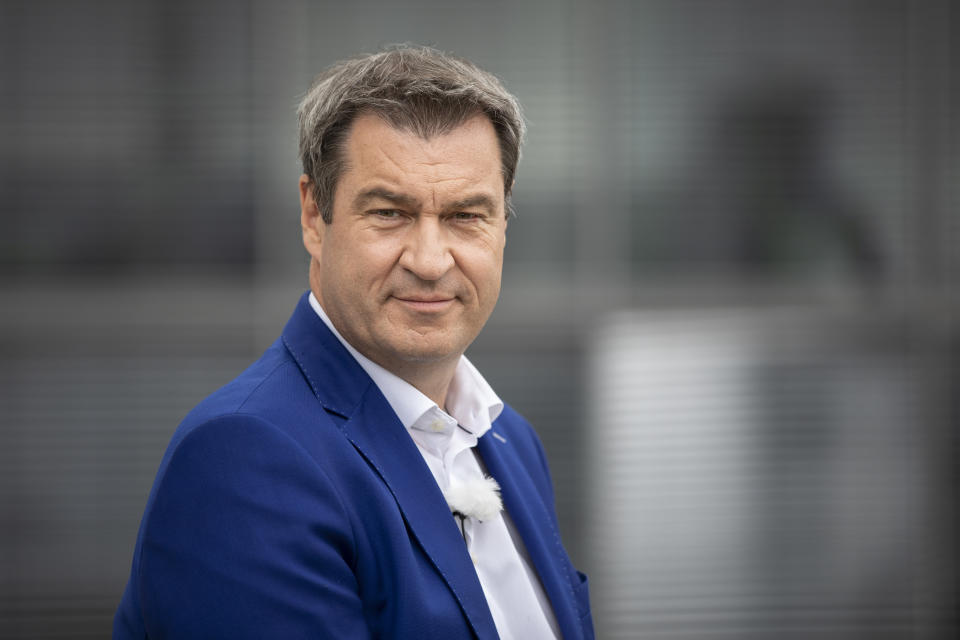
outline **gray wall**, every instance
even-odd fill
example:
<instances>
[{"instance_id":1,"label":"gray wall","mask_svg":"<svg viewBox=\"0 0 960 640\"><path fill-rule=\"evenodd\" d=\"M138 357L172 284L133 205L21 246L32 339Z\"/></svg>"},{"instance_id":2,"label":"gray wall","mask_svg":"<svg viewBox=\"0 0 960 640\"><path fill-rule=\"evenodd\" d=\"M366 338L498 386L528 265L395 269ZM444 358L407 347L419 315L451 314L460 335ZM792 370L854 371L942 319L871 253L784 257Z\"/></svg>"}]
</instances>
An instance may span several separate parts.
<instances>
[{"instance_id":1,"label":"gray wall","mask_svg":"<svg viewBox=\"0 0 960 640\"><path fill-rule=\"evenodd\" d=\"M339 58L403 40L431 44L472 59L501 76L525 107L531 130L518 175L500 306L469 353L500 394L534 422L550 455L565 541L575 562L590 573L600 637L941 638L956 633L957 356L960 265L957 7L950 0L485 2L287 1L1 2L0 14L0 637L104 637L124 585L141 510L168 437L191 405L239 372L274 339L306 283L296 190L295 105L315 74Z\"/></svg>"}]
</instances>

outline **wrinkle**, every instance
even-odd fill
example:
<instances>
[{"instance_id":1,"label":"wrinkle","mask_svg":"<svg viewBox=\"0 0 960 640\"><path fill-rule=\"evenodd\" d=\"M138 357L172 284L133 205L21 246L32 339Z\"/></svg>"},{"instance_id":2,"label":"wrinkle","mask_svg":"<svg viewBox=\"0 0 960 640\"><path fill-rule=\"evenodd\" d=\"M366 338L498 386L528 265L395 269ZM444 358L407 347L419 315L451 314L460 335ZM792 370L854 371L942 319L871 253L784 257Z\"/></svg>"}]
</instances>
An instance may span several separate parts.
<instances>
[{"instance_id":1,"label":"wrinkle","mask_svg":"<svg viewBox=\"0 0 960 640\"><path fill-rule=\"evenodd\" d=\"M385 149L381 146L378 146L377 149L382 157L386 159L390 164L401 172L406 173L405 168Z\"/></svg>"},{"instance_id":2,"label":"wrinkle","mask_svg":"<svg viewBox=\"0 0 960 640\"><path fill-rule=\"evenodd\" d=\"M468 181L468 178L464 177L434 177L426 179L426 182L430 184L436 184L457 181Z\"/></svg>"}]
</instances>

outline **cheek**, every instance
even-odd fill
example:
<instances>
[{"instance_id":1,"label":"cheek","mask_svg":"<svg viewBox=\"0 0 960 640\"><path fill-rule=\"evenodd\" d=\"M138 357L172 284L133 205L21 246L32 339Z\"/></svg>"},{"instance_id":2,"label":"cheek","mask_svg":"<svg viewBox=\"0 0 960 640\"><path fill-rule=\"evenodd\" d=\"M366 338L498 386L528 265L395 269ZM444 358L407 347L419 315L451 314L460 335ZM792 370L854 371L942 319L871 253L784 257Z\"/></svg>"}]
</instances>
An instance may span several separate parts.
<instances>
[{"instance_id":1,"label":"cheek","mask_svg":"<svg viewBox=\"0 0 960 640\"><path fill-rule=\"evenodd\" d=\"M379 305L391 288L391 283L396 283L395 273L397 261L395 248L388 243L372 243L361 245L354 245L350 251L341 256L343 262L340 271L340 281L337 285L345 297L352 300L356 306L372 306Z\"/></svg>"},{"instance_id":2,"label":"cheek","mask_svg":"<svg viewBox=\"0 0 960 640\"><path fill-rule=\"evenodd\" d=\"M474 252L464 261L465 265L464 270L466 275L473 283L481 297L481 303L491 304L495 300L500 288L503 252L502 247L498 250L487 249Z\"/></svg>"},{"instance_id":3,"label":"cheek","mask_svg":"<svg viewBox=\"0 0 960 640\"><path fill-rule=\"evenodd\" d=\"M327 271L338 279L338 285L342 288L354 287L371 278L376 271L378 264L382 261L383 251L378 251L376 247L353 238L346 238L337 243L328 243L324 256L327 260Z\"/></svg>"}]
</instances>

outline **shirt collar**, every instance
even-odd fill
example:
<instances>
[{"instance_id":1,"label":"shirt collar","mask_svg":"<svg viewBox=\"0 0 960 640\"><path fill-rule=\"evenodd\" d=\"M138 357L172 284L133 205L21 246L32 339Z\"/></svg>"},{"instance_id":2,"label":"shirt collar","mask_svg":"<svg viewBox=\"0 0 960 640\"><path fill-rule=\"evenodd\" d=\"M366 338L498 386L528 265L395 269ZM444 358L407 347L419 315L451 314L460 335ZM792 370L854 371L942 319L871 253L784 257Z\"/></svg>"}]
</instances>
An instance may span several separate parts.
<instances>
[{"instance_id":1,"label":"shirt collar","mask_svg":"<svg viewBox=\"0 0 960 640\"><path fill-rule=\"evenodd\" d=\"M447 413L464 428L478 438L489 430L492 423L503 410L503 403L472 363L462 354L447 393L446 406ZM313 293L308 294L310 305L331 331L350 353L376 384L406 429L417 428L422 430L424 422L434 425L433 421L420 421L429 412L440 410L434 402L410 384L363 355L344 339L334 326Z\"/></svg>"}]
</instances>

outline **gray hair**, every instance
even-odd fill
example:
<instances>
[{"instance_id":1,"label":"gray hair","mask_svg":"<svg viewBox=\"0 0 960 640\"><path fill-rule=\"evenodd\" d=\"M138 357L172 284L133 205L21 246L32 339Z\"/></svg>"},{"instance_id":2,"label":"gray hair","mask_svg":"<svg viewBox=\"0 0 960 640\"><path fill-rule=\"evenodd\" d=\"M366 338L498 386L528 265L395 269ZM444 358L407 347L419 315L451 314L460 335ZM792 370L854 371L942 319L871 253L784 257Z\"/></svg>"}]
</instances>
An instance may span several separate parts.
<instances>
[{"instance_id":1,"label":"gray hair","mask_svg":"<svg viewBox=\"0 0 960 640\"><path fill-rule=\"evenodd\" d=\"M299 153L303 170L313 184L313 194L325 223L332 222L334 190L344 167L344 146L352 122L360 113L374 113L396 128L410 131L426 139L452 130L476 114L484 114L491 120L498 139L507 211L511 212L509 200L525 130L521 108L516 98L507 91L496 77L471 63L429 47L404 45L337 63L317 78L298 107L299 133Z\"/></svg>"}]
</instances>

